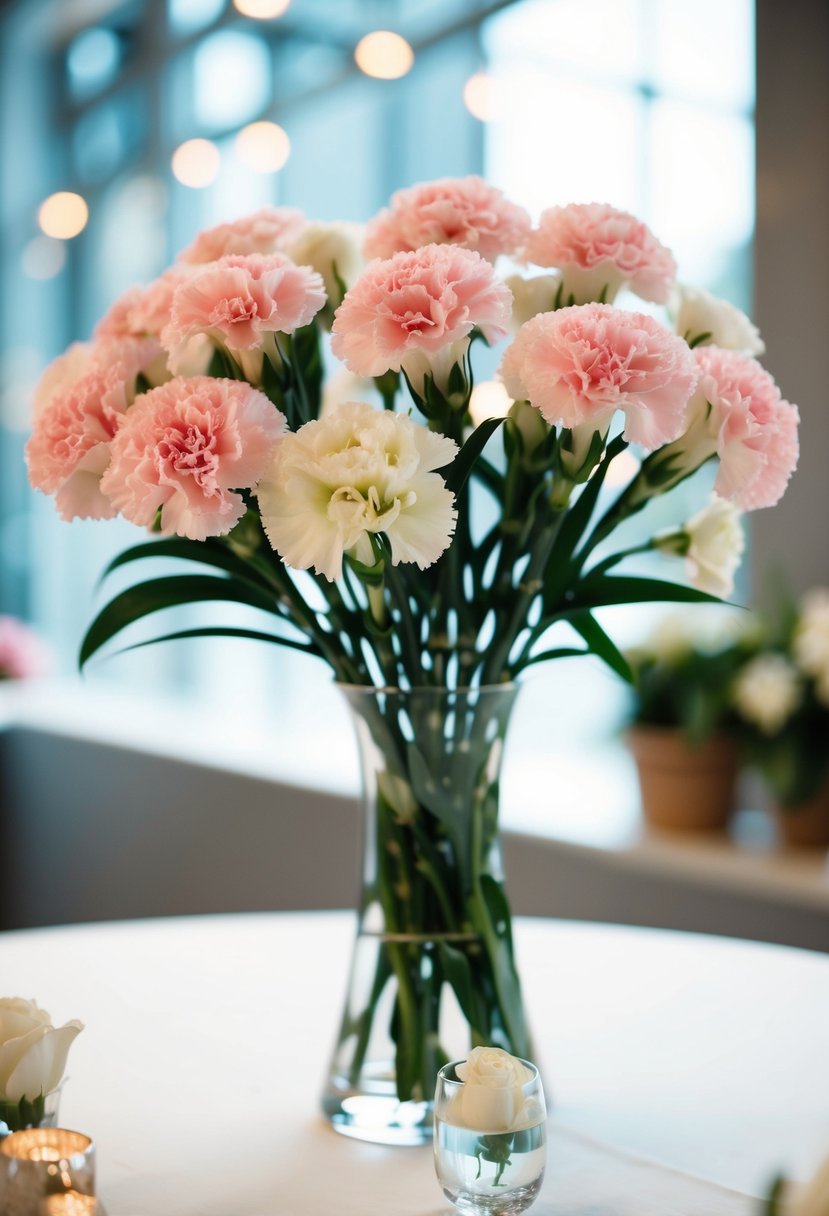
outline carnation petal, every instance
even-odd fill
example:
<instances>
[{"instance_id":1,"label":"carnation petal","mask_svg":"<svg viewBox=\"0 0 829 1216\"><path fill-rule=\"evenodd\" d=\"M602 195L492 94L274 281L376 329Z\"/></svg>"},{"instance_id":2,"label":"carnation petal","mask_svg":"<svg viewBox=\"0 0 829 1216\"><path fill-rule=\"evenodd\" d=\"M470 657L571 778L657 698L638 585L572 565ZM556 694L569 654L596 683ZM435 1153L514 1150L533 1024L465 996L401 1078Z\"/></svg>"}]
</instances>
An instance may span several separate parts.
<instances>
[{"instance_id":1,"label":"carnation petal","mask_svg":"<svg viewBox=\"0 0 829 1216\"><path fill-rule=\"evenodd\" d=\"M411 507L402 510L388 532L392 553L392 563L414 562L421 570L431 566L447 548L454 532L457 516L453 495L440 477L435 474L426 474L411 483L410 490L416 499Z\"/></svg>"}]
</instances>

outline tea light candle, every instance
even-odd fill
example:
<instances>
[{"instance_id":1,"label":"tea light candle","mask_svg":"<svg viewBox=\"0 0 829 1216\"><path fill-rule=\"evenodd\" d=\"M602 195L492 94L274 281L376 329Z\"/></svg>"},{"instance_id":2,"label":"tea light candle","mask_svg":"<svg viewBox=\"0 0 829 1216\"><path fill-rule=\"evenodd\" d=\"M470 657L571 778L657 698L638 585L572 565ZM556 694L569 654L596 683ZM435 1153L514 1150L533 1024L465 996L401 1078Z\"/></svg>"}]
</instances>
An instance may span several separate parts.
<instances>
[{"instance_id":1,"label":"tea light candle","mask_svg":"<svg viewBox=\"0 0 829 1216\"><path fill-rule=\"evenodd\" d=\"M11 1134L0 1142L0 1210L7 1216L90 1216L97 1211L95 1196L95 1154L93 1141L83 1133L57 1128L34 1128Z\"/></svg>"}]
</instances>

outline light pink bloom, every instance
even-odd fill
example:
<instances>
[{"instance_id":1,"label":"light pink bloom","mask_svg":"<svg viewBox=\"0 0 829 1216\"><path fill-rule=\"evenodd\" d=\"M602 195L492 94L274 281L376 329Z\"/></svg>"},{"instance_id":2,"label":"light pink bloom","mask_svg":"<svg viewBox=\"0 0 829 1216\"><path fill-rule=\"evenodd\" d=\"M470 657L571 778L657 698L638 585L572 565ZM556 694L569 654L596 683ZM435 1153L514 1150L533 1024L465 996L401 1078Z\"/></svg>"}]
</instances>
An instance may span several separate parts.
<instances>
[{"instance_id":1,"label":"light pink bloom","mask_svg":"<svg viewBox=\"0 0 829 1216\"><path fill-rule=\"evenodd\" d=\"M34 631L18 619L8 616L0 616L0 679L24 679L44 675L51 667L51 657L45 645Z\"/></svg>"},{"instance_id":2,"label":"light pink bloom","mask_svg":"<svg viewBox=\"0 0 829 1216\"><path fill-rule=\"evenodd\" d=\"M129 402L129 381L123 365L116 363L104 368L94 367L67 391L54 397L35 419L32 435L26 446L26 458L31 484L37 489L56 496L56 503L62 518L112 518L117 512L101 489L100 480L110 461L110 444L122 421Z\"/></svg>"},{"instance_id":3,"label":"light pink bloom","mask_svg":"<svg viewBox=\"0 0 829 1216\"><path fill-rule=\"evenodd\" d=\"M179 261L200 264L216 261L227 255L270 254L284 250L286 246L299 237L306 223L303 213L296 209L284 207L265 207L236 221L219 225L200 233L192 244L179 254Z\"/></svg>"},{"instance_id":4,"label":"light pink bloom","mask_svg":"<svg viewBox=\"0 0 829 1216\"><path fill-rule=\"evenodd\" d=\"M95 338L99 340L121 339L127 337L159 336L163 328L169 324L173 297L176 288L193 275L194 269L188 266L173 266L146 287L134 286L119 297L99 323L94 332Z\"/></svg>"},{"instance_id":5,"label":"light pink bloom","mask_svg":"<svg viewBox=\"0 0 829 1216\"><path fill-rule=\"evenodd\" d=\"M691 417L711 406L709 430L716 428L716 449L721 463L715 484L716 492L746 510L753 510L774 505L780 499L797 464L799 453L798 431L799 415L796 407L782 398L779 388L769 373L753 358L712 346L702 346L694 352L701 375L698 389L691 404Z\"/></svg>"},{"instance_id":6,"label":"light pink bloom","mask_svg":"<svg viewBox=\"0 0 829 1216\"><path fill-rule=\"evenodd\" d=\"M126 338L74 345L45 371L37 390L33 433L25 449L31 484L45 493L54 494L62 518L111 518L116 512L100 490L100 479L109 462L109 444L135 394L137 377L156 371L161 349L153 339Z\"/></svg>"},{"instance_id":7,"label":"light pink bloom","mask_svg":"<svg viewBox=\"0 0 829 1216\"><path fill-rule=\"evenodd\" d=\"M475 175L462 178L433 181L395 192L391 201L391 208L382 210L367 226L363 252L367 258L387 258L400 251L411 251L430 244L455 244L474 250L491 261L500 253L514 253L527 239L530 228L529 216L524 209L508 200L501 191Z\"/></svg>"},{"instance_id":8,"label":"light pink bloom","mask_svg":"<svg viewBox=\"0 0 829 1216\"><path fill-rule=\"evenodd\" d=\"M563 297L566 302L572 292L575 304L599 300L604 291L604 302L611 302L622 286L627 286L643 299L665 304L676 276L676 263L670 251L661 244L646 226L632 215L606 204L588 203L549 208L542 213L538 227L531 233L523 251L523 258L540 266L556 268L562 272L564 280Z\"/></svg>"},{"instance_id":9,"label":"light pink bloom","mask_svg":"<svg viewBox=\"0 0 829 1216\"><path fill-rule=\"evenodd\" d=\"M478 253L453 245L432 244L412 252L401 252L388 259L372 262L344 298L336 312L332 328L332 351L358 376L372 377L403 369L415 383L431 367L439 381L444 376L448 359L454 362L462 355L473 327L478 327L490 344L506 334L510 321L512 300L510 292L495 275L491 266Z\"/></svg>"},{"instance_id":10,"label":"light pink bloom","mask_svg":"<svg viewBox=\"0 0 829 1216\"><path fill-rule=\"evenodd\" d=\"M263 394L246 383L202 376L188 378L178 377L136 399L112 443L112 459L101 488L129 521L149 528L161 508L161 532L199 540L229 532L246 511L239 490L253 487L262 475L268 457L284 426L284 417Z\"/></svg>"},{"instance_id":11,"label":"light pink bloom","mask_svg":"<svg viewBox=\"0 0 829 1216\"><path fill-rule=\"evenodd\" d=\"M178 285L173 296L170 323L162 333L162 343L173 356L194 335L203 334L232 351L259 349L268 334L276 332L289 333L309 323L326 302L322 277L310 268L297 266L282 254L266 256L253 254L245 256L230 255L205 267Z\"/></svg>"},{"instance_id":12,"label":"light pink bloom","mask_svg":"<svg viewBox=\"0 0 829 1216\"><path fill-rule=\"evenodd\" d=\"M683 429L686 405L699 377L692 353L685 342L649 316L624 311L600 304L585 304L537 315L523 326L505 355L500 371L508 392L515 399L530 399L550 424L572 429L587 424L598 431L606 427L616 410L625 411L625 438L650 450L677 438Z\"/></svg>"}]
</instances>

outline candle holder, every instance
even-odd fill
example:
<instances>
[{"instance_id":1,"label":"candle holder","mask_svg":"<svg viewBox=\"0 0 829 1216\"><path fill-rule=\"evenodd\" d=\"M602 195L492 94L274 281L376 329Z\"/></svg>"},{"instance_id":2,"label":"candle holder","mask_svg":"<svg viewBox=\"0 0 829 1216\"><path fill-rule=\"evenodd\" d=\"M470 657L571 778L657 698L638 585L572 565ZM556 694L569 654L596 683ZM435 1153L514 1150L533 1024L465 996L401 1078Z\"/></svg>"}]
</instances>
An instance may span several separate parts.
<instances>
[{"instance_id":1,"label":"candle holder","mask_svg":"<svg viewBox=\"0 0 829 1216\"><path fill-rule=\"evenodd\" d=\"M0 1143L0 1211L5 1216L101 1216L95 1195L95 1148L91 1139L82 1133L60 1128L33 1128L9 1134Z\"/></svg>"}]
</instances>

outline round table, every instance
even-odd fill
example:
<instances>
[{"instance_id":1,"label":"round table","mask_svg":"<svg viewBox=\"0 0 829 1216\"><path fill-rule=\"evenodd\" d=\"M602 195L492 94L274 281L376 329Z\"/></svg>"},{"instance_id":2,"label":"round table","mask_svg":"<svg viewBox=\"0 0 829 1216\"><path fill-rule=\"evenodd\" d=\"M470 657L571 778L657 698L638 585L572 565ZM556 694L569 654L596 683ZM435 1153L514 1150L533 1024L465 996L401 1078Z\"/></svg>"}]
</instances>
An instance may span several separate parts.
<instances>
[{"instance_id":1,"label":"round table","mask_svg":"<svg viewBox=\"0 0 829 1216\"><path fill-rule=\"evenodd\" d=\"M109 1216L433 1216L449 1211L434 1177L430 1149L392 1149L347 1139L332 1132L319 1115L318 1101L341 1010L355 918L343 912L185 918L93 925L0 934L0 987L3 995L33 996L60 1022L76 1016L87 1024L72 1050L60 1122L91 1134L98 1144L100 1192ZM829 1147L829 957L779 947L660 931L519 919L515 937L537 1054L552 1105L547 1174L536 1216L757 1216L757 1196L777 1170L803 1175Z\"/></svg>"}]
</instances>

